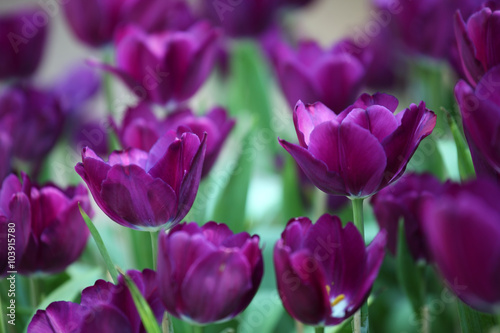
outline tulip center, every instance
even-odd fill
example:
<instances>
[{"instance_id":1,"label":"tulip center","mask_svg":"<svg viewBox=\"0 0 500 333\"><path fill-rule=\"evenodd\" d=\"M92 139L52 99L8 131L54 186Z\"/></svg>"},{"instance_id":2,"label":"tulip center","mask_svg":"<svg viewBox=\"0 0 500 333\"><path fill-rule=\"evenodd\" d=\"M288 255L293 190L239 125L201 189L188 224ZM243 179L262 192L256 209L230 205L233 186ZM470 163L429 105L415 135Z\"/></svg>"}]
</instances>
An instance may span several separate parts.
<instances>
[{"instance_id":1,"label":"tulip center","mask_svg":"<svg viewBox=\"0 0 500 333\"><path fill-rule=\"evenodd\" d=\"M331 289L329 285L326 285L326 289L329 296L332 313L333 318L334 317L344 317L348 303L346 299L344 294L340 294L334 297L330 294Z\"/></svg>"}]
</instances>

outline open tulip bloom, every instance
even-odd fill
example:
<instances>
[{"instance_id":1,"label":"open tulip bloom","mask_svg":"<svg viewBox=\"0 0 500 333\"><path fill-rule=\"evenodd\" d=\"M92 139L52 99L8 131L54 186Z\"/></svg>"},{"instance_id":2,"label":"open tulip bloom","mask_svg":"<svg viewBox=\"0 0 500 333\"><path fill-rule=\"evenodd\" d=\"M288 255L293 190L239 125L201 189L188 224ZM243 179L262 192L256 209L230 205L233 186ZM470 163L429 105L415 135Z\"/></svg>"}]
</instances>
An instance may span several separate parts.
<instances>
[{"instance_id":1,"label":"open tulip bloom","mask_svg":"<svg viewBox=\"0 0 500 333\"><path fill-rule=\"evenodd\" d=\"M404 172L409 161L422 139L431 134L436 122L436 115L425 107L423 101L419 105L411 104L409 108L394 115L398 103L397 99L389 95L378 93L372 96L364 94L352 105L338 115L320 102L304 105L300 100L296 105L293 118L299 142L299 146L280 139L281 145L289 152L316 187L329 194L363 198L371 195L398 179Z\"/></svg>"},{"instance_id":2,"label":"open tulip bloom","mask_svg":"<svg viewBox=\"0 0 500 333\"><path fill-rule=\"evenodd\" d=\"M196 134L187 132L177 137L175 131L169 131L156 142L149 152L131 148L124 151L113 152L109 157L109 161L105 162L89 148L84 148L82 154L82 161L74 168L87 184L98 206L114 221L124 226L136 229L145 229L154 230L164 226L170 227L181 221L190 209L193 203L199 186L206 147L206 135L200 140Z\"/></svg>"},{"instance_id":3,"label":"open tulip bloom","mask_svg":"<svg viewBox=\"0 0 500 333\"><path fill-rule=\"evenodd\" d=\"M311 325L337 325L355 313L367 298L383 261L386 238L385 231L380 232L367 248L360 233L353 223L349 223L343 228L339 217L324 214L314 225L309 218L302 217L290 220L281 238L276 244L274 251L274 261L278 290L284 306L290 315L299 321Z\"/></svg>"}]
</instances>

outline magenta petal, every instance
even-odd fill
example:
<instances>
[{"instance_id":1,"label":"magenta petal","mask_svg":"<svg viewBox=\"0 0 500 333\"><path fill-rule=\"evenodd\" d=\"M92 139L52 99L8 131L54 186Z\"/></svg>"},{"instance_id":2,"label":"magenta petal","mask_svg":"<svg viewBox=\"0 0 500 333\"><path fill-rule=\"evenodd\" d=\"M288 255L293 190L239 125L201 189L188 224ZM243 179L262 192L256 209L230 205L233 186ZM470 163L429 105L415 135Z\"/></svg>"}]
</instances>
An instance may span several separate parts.
<instances>
[{"instance_id":1,"label":"magenta petal","mask_svg":"<svg viewBox=\"0 0 500 333\"><path fill-rule=\"evenodd\" d=\"M303 240L308 231L312 225L312 221L306 217L299 217L290 220L287 225L286 229L282 232L282 238L286 246L290 248L292 252L296 251L303 246Z\"/></svg>"},{"instance_id":2,"label":"magenta petal","mask_svg":"<svg viewBox=\"0 0 500 333\"><path fill-rule=\"evenodd\" d=\"M299 100L303 101L306 103L314 103L321 99L319 85L314 81L313 77L302 69L302 65L297 63L293 60L288 60L278 65L278 68L280 83L290 108L294 108Z\"/></svg>"},{"instance_id":3,"label":"magenta petal","mask_svg":"<svg viewBox=\"0 0 500 333\"><path fill-rule=\"evenodd\" d=\"M124 151L116 151L111 153L109 157L109 162L108 162L110 166L119 165L125 166L132 165L136 165L144 169L145 169L148 158L148 153L142 150L133 148L130 148Z\"/></svg>"},{"instance_id":4,"label":"magenta petal","mask_svg":"<svg viewBox=\"0 0 500 333\"><path fill-rule=\"evenodd\" d=\"M354 196L366 196L374 193L378 188L382 180L387 163L385 152L382 146L375 136L365 129L355 124L344 121L340 127L340 151L339 156L342 176L346 183L347 192Z\"/></svg>"},{"instance_id":5,"label":"magenta petal","mask_svg":"<svg viewBox=\"0 0 500 333\"><path fill-rule=\"evenodd\" d=\"M327 165L322 161L314 157L307 149L280 139L280 143L292 156L307 176L313 183L316 186L323 191L327 193L341 195L348 195L343 180L338 173L328 170Z\"/></svg>"},{"instance_id":6,"label":"magenta petal","mask_svg":"<svg viewBox=\"0 0 500 333\"><path fill-rule=\"evenodd\" d=\"M274 262L276 273L277 287L284 306L288 313L297 320L309 325L321 325L324 321L331 311L326 289L327 283L323 270L312 256L307 251L303 250L291 254L284 244L279 240L274 249ZM313 273L309 273L304 272L305 268L314 266L318 267Z\"/></svg>"},{"instance_id":7,"label":"magenta petal","mask_svg":"<svg viewBox=\"0 0 500 333\"><path fill-rule=\"evenodd\" d=\"M308 150L315 158L325 163L329 171L339 173L341 172L339 150L340 145L339 138L339 129L340 125L334 121L328 121L320 124L314 127L314 129L311 134Z\"/></svg>"},{"instance_id":8,"label":"magenta petal","mask_svg":"<svg viewBox=\"0 0 500 333\"><path fill-rule=\"evenodd\" d=\"M51 303L46 310L38 310L28 326L28 333L55 333L80 332L79 330L89 312L86 308L71 302L61 302L63 301Z\"/></svg>"},{"instance_id":9,"label":"magenta petal","mask_svg":"<svg viewBox=\"0 0 500 333\"><path fill-rule=\"evenodd\" d=\"M209 254L202 259L195 265L190 268L182 284L182 299L188 310L185 315L187 318L191 318L199 323L206 323L224 319L231 318L234 311L241 303L243 296L252 290L252 284L249 278L251 275L251 268L247 260L241 253L221 251Z\"/></svg>"},{"instance_id":10,"label":"magenta petal","mask_svg":"<svg viewBox=\"0 0 500 333\"><path fill-rule=\"evenodd\" d=\"M130 333L134 333L133 329L130 322L127 317L115 307L107 304L103 304L93 309L92 315L87 318L86 319L81 327L81 333L111 332Z\"/></svg>"},{"instance_id":11,"label":"magenta petal","mask_svg":"<svg viewBox=\"0 0 500 333\"><path fill-rule=\"evenodd\" d=\"M125 225L133 228L142 227L156 227L164 224L170 222L174 214L176 208L177 198L171 187L160 179L154 179L142 169L136 165L124 166L116 165L111 168L106 179L102 184L101 197L106 202L110 209L124 219Z\"/></svg>"},{"instance_id":12,"label":"magenta petal","mask_svg":"<svg viewBox=\"0 0 500 333\"><path fill-rule=\"evenodd\" d=\"M310 136L315 127L325 122L334 121L336 118L336 114L322 103L318 102L311 104L304 105L300 99L295 106L294 121L295 126L301 147L307 147L310 142Z\"/></svg>"},{"instance_id":13,"label":"magenta petal","mask_svg":"<svg viewBox=\"0 0 500 333\"><path fill-rule=\"evenodd\" d=\"M488 28L486 36L487 54L487 62L486 64L489 69L495 66L500 64L500 42L498 38L498 33L500 30L500 11L494 11L489 18L488 23Z\"/></svg>"},{"instance_id":14,"label":"magenta petal","mask_svg":"<svg viewBox=\"0 0 500 333\"><path fill-rule=\"evenodd\" d=\"M206 239L211 242L214 246L218 247L228 238L234 235L233 233L226 224L219 224L212 221L203 225L202 232ZM246 234L246 238L248 239L250 235ZM245 235L243 233L242 233L240 234Z\"/></svg>"},{"instance_id":15,"label":"magenta petal","mask_svg":"<svg viewBox=\"0 0 500 333\"><path fill-rule=\"evenodd\" d=\"M393 113L395 112L399 103L396 97L383 93L375 93L374 95L370 95L365 93L360 96L357 101L353 104L353 108L359 108L366 109L371 106L376 105L383 106Z\"/></svg>"},{"instance_id":16,"label":"magenta petal","mask_svg":"<svg viewBox=\"0 0 500 333\"><path fill-rule=\"evenodd\" d=\"M484 70L478 58L482 56L476 52L476 48L470 38L468 34L467 29L459 11L455 16L455 35L457 40L458 50L460 55L460 59L462 63L462 67L469 82L474 85L477 83L484 73Z\"/></svg>"}]
</instances>

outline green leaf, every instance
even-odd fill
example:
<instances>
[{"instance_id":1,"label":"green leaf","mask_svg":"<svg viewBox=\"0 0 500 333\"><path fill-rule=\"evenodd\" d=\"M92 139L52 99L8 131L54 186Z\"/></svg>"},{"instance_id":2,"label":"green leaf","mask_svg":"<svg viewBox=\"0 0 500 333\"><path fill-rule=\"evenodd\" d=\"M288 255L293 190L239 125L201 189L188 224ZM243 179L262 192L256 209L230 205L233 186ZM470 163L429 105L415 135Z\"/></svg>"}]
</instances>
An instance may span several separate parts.
<instances>
[{"instance_id":1,"label":"green leaf","mask_svg":"<svg viewBox=\"0 0 500 333\"><path fill-rule=\"evenodd\" d=\"M131 278L126 274L122 275L129 290L132 296L133 300L141 318L141 320L147 333L161 333L161 330L153 313L149 305L144 298Z\"/></svg>"},{"instance_id":2,"label":"green leaf","mask_svg":"<svg viewBox=\"0 0 500 333\"><path fill-rule=\"evenodd\" d=\"M400 284L409 299L416 314L419 314L422 307L425 303L425 284L423 272L413 258L407 245L403 220L399 221L397 255L396 261L397 263L397 277Z\"/></svg>"},{"instance_id":3,"label":"green leaf","mask_svg":"<svg viewBox=\"0 0 500 333\"><path fill-rule=\"evenodd\" d=\"M477 311L471 308L460 300L457 300L458 309L460 325L463 333L485 333L490 332L489 329L495 326L495 319L493 316L483 313Z\"/></svg>"},{"instance_id":4,"label":"green leaf","mask_svg":"<svg viewBox=\"0 0 500 333\"><path fill-rule=\"evenodd\" d=\"M470 151L462 133L457 122L457 119L447 112L447 116L448 124L451 130L455 143L457 151L457 159L460 176L462 180L466 180L475 177L475 172Z\"/></svg>"},{"instance_id":5,"label":"green leaf","mask_svg":"<svg viewBox=\"0 0 500 333\"><path fill-rule=\"evenodd\" d=\"M115 266L112 261L102 239L98 231L91 220L79 204L80 212L84 220L88 227L93 238L96 243L99 250L104 260L112 279L115 285L117 282L118 273Z\"/></svg>"}]
</instances>

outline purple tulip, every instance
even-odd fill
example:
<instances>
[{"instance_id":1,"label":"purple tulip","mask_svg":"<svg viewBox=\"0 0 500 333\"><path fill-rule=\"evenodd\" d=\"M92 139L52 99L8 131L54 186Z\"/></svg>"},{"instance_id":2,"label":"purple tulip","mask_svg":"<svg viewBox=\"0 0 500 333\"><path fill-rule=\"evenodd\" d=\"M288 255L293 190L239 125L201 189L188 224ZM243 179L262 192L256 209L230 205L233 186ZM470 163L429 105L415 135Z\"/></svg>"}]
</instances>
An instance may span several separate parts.
<instances>
[{"instance_id":1,"label":"purple tulip","mask_svg":"<svg viewBox=\"0 0 500 333\"><path fill-rule=\"evenodd\" d=\"M431 254L439 270L455 294L463 301L472 307L480 311L493 313L500 305L500 286L499 282L500 264L500 207L497 202L500 195L500 188L495 184L482 179L461 186L457 184L449 186L444 194L435 200L428 200L424 207L423 221L425 233Z\"/></svg>"},{"instance_id":2,"label":"purple tulip","mask_svg":"<svg viewBox=\"0 0 500 333\"><path fill-rule=\"evenodd\" d=\"M7 133L0 130L0 181L3 181L8 174L10 173L11 169L12 147L13 146L11 136Z\"/></svg>"},{"instance_id":3,"label":"purple tulip","mask_svg":"<svg viewBox=\"0 0 500 333\"><path fill-rule=\"evenodd\" d=\"M282 90L291 108L300 100L306 103L313 103L320 100L328 107L338 113L352 103L358 95L365 79L366 71L362 61L363 53L355 55L346 48L348 41L343 41L333 46L332 50L323 50L315 41L304 41L300 42L296 51L281 41L275 41L270 51L272 60L277 73Z\"/></svg>"},{"instance_id":4,"label":"purple tulip","mask_svg":"<svg viewBox=\"0 0 500 333\"><path fill-rule=\"evenodd\" d=\"M437 178L430 174L409 174L404 176L397 182L391 186L383 189L372 197L371 203L380 228L387 231L387 247L394 256L397 250L399 226L399 220L404 219L406 239L410 252L414 260L417 261L422 259L429 262L430 260L422 229L422 225L421 206L426 200L434 198L442 192L443 187Z\"/></svg>"},{"instance_id":5,"label":"purple tulip","mask_svg":"<svg viewBox=\"0 0 500 333\"><path fill-rule=\"evenodd\" d=\"M486 73L478 83L475 89L462 80L455 86L455 95L461 110L464 131L470 148L476 172L479 175L495 177L500 181L500 100L498 97L500 93L500 88L498 84L500 81L500 66L497 66Z\"/></svg>"},{"instance_id":6,"label":"purple tulip","mask_svg":"<svg viewBox=\"0 0 500 333\"><path fill-rule=\"evenodd\" d=\"M80 214L78 202L89 215L92 215L88 193L83 185L62 190L53 185L47 185L40 187L32 185L27 176L23 174L23 180L22 185L16 175L11 174L4 180L0 193L0 221L3 231L7 228L15 228L16 256L15 268L5 265L7 256L3 251L1 255L0 275L8 271L16 270L23 274L29 274L41 271L51 273L59 272L78 259L85 247L89 234L87 227Z\"/></svg>"},{"instance_id":7,"label":"purple tulip","mask_svg":"<svg viewBox=\"0 0 500 333\"><path fill-rule=\"evenodd\" d=\"M96 281L95 285L82 290L80 304L61 301L51 303L46 310L38 310L28 326L28 333L88 333L92 332L119 333L141 333L146 332L132 297L121 275L117 285L101 280ZM131 270L127 272L141 293L151 309L158 322L161 323L165 309L160 300L156 280L156 272L146 269L142 272Z\"/></svg>"},{"instance_id":8,"label":"purple tulip","mask_svg":"<svg viewBox=\"0 0 500 333\"><path fill-rule=\"evenodd\" d=\"M170 31L154 34L149 34L132 25L120 31L116 39L116 68L102 63L95 65L111 72L123 80L126 85L142 100L163 105L169 102L179 103L186 100L194 95L208 77L214 65L218 48L219 32L211 27L204 21L184 32L176 31Z\"/></svg>"},{"instance_id":9,"label":"purple tulip","mask_svg":"<svg viewBox=\"0 0 500 333\"><path fill-rule=\"evenodd\" d=\"M236 37L256 36L266 31L272 23L280 4L280 0L264 0L242 1L212 0L202 0L202 9L204 16L211 20L214 25L221 26L228 35Z\"/></svg>"},{"instance_id":10,"label":"purple tulip","mask_svg":"<svg viewBox=\"0 0 500 333\"><path fill-rule=\"evenodd\" d=\"M204 134L207 133L207 145L205 158L203 166L202 178L207 175L214 164L225 141L235 124L235 120L228 117L226 110L220 107L214 108L205 115L197 117L190 109L180 109L168 115L167 117L160 121L155 116L152 109L149 105L143 103L131 108L127 109L120 132L120 139L124 148L131 147L148 151L158 139L166 132L170 130L174 130L180 135L185 132L191 132L197 135L201 140Z\"/></svg>"},{"instance_id":11,"label":"purple tulip","mask_svg":"<svg viewBox=\"0 0 500 333\"><path fill-rule=\"evenodd\" d=\"M206 135L200 140L196 134L186 132L177 137L175 131L169 131L158 140L148 153L139 149L131 148L124 151L115 151L109 157L109 161L105 162L89 148L84 148L82 152L82 162L77 164L75 168L77 172L87 184L98 206L113 220L119 224L133 229L158 229L166 224L170 227L181 221L189 211L194 201L198 189L206 147Z\"/></svg>"},{"instance_id":12,"label":"purple tulip","mask_svg":"<svg viewBox=\"0 0 500 333\"><path fill-rule=\"evenodd\" d=\"M44 158L54 146L62 131L65 117L59 101L57 97L52 91L45 90L25 85L27 86L12 86L3 91L0 96L0 131L8 133L12 139L12 149L14 156L26 161L31 161L37 164Z\"/></svg>"},{"instance_id":13,"label":"purple tulip","mask_svg":"<svg viewBox=\"0 0 500 333\"><path fill-rule=\"evenodd\" d=\"M202 228L193 222L188 224L184 223L173 228L169 233L161 232L159 238L158 265L158 286L162 301L168 311L177 318L201 324L225 321L234 317L246 308L256 293L263 276L263 261L258 235L251 236L246 232L234 234L226 225L208 221Z\"/></svg>"},{"instance_id":14,"label":"purple tulip","mask_svg":"<svg viewBox=\"0 0 500 333\"><path fill-rule=\"evenodd\" d=\"M48 21L43 24L39 23L43 18L47 19L45 12L32 8L24 10L1 15L0 20L0 58L0 80L21 77L30 77L37 69L42 57L46 39L48 27Z\"/></svg>"},{"instance_id":15,"label":"purple tulip","mask_svg":"<svg viewBox=\"0 0 500 333\"><path fill-rule=\"evenodd\" d=\"M431 133L436 123L436 115L426 108L424 101L417 105L413 104L407 109L394 115L398 102L394 96L378 93L372 96L364 94L354 104L337 115L320 102L308 106L299 101L294 112L294 122L300 145L292 144L280 138L280 143L292 156L316 187L329 194L357 197L368 197L398 179L403 174L409 160L417 148L421 140Z\"/></svg>"},{"instance_id":16,"label":"purple tulip","mask_svg":"<svg viewBox=\"0 0 500 333\"><path fill-rule=\"evenodd\" d=\"M475 13L468 19L467 23L465 23L459 10L455 16L455 31L460 58L462 66L465 76L471 85L475 87L483 75L491 68L500 64L500 43L498 43L496 38L500 33L500 11L489 7L485 7Z\"/></svg>"},{"instance_id":17,"label":"purple tulip","mask_svg":"<svg viewBox=\"0 0 500 333\"><path fill-rule=\"evenodd\" d=\"M92 47L100 47L111 42L117 31L123 26L129 24L135 24L147 31L154 32L168 29L171 30L186 29L193 23L194 19L189 6L183 1L173 0L72 0L62 5L67 21L73 32L80 41Z\"/></svg>"},{"instance_id":18,"label":"purple tulip","mask_svg":"<svg viewBox=\"0 0 500 333\"><path fill-rule=\"evenodd\" d=\"M290 220L280 239L276 244L274 250L274 263L278 290L284 306L290 315L299 321L309 325L335 325L340 323L356 312L367 298L383 261L386 238L385 231L379 233L367 248L364 243L363 238L355 226L349 222L343 229L341 221L338 217L325 214L314 224L307 218L303 217Z\"/></svg>"}]
</instances>

